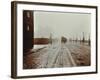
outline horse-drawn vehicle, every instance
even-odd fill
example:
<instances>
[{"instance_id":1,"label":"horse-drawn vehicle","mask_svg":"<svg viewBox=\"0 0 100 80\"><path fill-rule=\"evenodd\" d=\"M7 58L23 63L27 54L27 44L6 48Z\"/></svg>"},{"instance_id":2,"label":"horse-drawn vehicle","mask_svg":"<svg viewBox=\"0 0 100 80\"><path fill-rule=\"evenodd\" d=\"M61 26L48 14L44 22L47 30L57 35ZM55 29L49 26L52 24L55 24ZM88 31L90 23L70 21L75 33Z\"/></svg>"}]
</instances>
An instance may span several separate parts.
<instances>
[{"instance_id":1,"label":"horse-drawn vehicle","mask_svg":"<svg viewBox=\"0 0 100 80\"><path fill-rule=\"evenodd\" d=\"M61 42L64 43L68 42L67 41L67 38L62 36L61 38Z\"/></svg>"}]
</instances>

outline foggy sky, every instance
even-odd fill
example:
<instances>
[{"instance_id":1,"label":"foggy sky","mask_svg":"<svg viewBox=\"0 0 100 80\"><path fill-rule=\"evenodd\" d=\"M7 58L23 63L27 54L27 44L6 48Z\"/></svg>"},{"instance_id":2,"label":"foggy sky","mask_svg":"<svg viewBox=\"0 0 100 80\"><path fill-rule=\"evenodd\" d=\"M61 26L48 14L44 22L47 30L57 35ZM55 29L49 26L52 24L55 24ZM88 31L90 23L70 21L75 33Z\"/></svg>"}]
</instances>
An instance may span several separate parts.
<instances>
[{"instance_id":1,"label":"foggy sky","mask_svg":"<svg viewBox=\"0 0 100 80\"><path fill-rule=\"evenodd\" d=\"M39 11L35 11L34 14L34 37L45 37L49 38L51 33L52 35L52 37L59 37L64 36L68 38L75 38L77 37L78 39L82 38L82 34L84 31L85 38L88 39L91 29L90 26L91 28L91 23L90 25L91 21L90 22L91 18L91 14L75 13L69 13L53 12L49 12Z\"/></svg>"}]
</instances>

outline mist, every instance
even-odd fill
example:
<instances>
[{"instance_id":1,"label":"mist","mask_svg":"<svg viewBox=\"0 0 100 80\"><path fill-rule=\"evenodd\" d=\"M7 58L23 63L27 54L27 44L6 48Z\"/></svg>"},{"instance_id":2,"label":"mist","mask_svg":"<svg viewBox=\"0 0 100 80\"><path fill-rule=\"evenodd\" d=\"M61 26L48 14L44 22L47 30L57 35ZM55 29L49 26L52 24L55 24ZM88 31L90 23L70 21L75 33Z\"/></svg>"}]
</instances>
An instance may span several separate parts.
<instances>
[{"instance_id":1,"label":"mist","mask_svg":"<svg viewBox=\"0 0 100 80\"><path fill-rule=\"evenodd\" d=\"M83 35L83 31L84 33L85 39L88 39L90 35L91 27L91 14L77 13L58 12L54 12L38 11L34 11L34 34L33 32L35 38L36 37L42 37L49 38L52 33L52 37L55 38L61 38L59 37L63 36L69 39L69 38L76 39L74 38L82 39Z\"/></svg>"}]
</instances>

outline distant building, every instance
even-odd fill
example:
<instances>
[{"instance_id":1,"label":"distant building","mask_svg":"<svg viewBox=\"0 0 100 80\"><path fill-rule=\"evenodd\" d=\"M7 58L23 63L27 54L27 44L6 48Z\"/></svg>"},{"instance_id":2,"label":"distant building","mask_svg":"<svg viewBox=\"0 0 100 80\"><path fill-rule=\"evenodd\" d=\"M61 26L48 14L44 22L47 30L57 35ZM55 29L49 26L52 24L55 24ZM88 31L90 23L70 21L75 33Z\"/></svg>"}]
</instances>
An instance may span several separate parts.
<instances>
[{"instance_id":1,"label":"distant building","mask_svg":"<svg viewBox=\"0 0 100 80\"><path fill-rule=\"evenodd\" d=\"M49 39L47 38L34 38L33 40L33 44L40 45L45 44L49 44Z\"/></svg>"}]
</instances>

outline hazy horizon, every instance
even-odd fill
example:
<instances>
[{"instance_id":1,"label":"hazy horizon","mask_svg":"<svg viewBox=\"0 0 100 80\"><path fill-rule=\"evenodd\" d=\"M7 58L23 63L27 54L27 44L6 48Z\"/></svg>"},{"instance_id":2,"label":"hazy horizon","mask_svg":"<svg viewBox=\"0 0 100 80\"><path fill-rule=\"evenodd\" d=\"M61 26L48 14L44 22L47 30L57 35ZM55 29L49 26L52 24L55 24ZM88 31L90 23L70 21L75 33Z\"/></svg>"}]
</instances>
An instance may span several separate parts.
<instances>
[{"instance_id":1,"label":"hazy horizon","mask_svg":"<svg viewBox=\"0 0 100 80\"><path fill-rule=\"evenodd\" d=\"M53 38L61 38L59 37L64 36L69 39L70 38L75 38L73 39L77 38L79 39L83 37L83 33L84 31L84 35L86 39L88 39L91 32L90 33L91 29L91 14L77 13L68 13L52 12L36 11L34 11L34 37L44 37L49 38L51 34Z\"/></svg>"}]
</instances>

